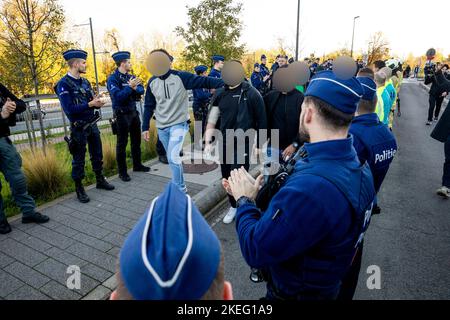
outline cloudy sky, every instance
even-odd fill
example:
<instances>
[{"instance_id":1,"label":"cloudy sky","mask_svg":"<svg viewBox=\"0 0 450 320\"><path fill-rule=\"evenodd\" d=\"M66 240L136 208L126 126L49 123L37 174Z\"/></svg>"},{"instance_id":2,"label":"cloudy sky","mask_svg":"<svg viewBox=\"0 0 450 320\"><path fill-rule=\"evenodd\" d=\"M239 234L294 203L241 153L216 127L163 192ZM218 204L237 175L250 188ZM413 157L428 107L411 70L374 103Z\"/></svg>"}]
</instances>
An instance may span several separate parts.
<instances>
[{"instance_id":1,"label":"cloudy sky","mask_svg":"<svg viewBox=\"0 0 450 320\"><path fill-rule=\"evenodd\" d=\"M325 53L345 46L350 48L354 16L361 16L356 25L355 50L361 51L367 48L369 36L374 32L382 31L390 42L392 51L404 58L411 52L416 55L424 54L429 47L441 48L445 55L450 54L450 27L449 23L450 7L450 0L419 1L415 0L406 1L394 0L301 0L301 55L306 56L313 52L320 56ZM126 46L130 46L139 35L157 33L170 34L178 24L184 25L187 21L186 5L192 6L198 4L201 0L126 0L60 0L64 7L71 23L86 23L89 17L93 17L95 32L100 35L106 29L117 28L124 39ZM277 38L283 38L286 44L291 46L295 44L296 17L297 0L276 1L272 0L245 0L242 16L244 27L242 41L246 43L249 53L252 49L277 47Z\"/></svg>"}]
</instances>

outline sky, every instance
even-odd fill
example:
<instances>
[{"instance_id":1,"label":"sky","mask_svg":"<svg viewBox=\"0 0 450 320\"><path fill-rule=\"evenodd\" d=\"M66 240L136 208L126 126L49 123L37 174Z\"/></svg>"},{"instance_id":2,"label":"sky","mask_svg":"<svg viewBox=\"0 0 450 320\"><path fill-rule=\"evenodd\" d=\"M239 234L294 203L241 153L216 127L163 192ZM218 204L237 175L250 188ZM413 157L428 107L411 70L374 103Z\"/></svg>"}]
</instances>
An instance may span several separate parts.
<instances>
[{"instance_id":1,"label":"sky","mask_svg":"<svg viewBox=\"0 0 450 320\"><path fill-rule=\"evenodd\" d=\"M411 0L407 1L393 0L378 0L374 1L364 0L301 0L300 56L304 57L314 52L317 56L345 47L350 48L351 44L354 17L361 16L356 22L355 43L355 52L367 50L370 35L381 30L385 35L393 52L404 59L410 52L417 56L422 55L431 47L441 49L445 55L450 55L450 27L448 23L448 12L450 12L450 0L433 0L431 8L427 8L427 1ZM116 28L124 40L124 46L130 46L140 35L157 33L168 35L179 25L186 25L188 19L186 5L194 6L201 0L126 0L60 0L71 24L85 23L92 17L96 36L102 35L105 29ZM297 0L241 0L245 6L241 17L244 23L242 42L246 43L248 52L261 48L277 48L277 39L282 38L289 47L295 48L297 9ZM83 32L81 27L74 32Z\"/></svg>"}]
</instances>

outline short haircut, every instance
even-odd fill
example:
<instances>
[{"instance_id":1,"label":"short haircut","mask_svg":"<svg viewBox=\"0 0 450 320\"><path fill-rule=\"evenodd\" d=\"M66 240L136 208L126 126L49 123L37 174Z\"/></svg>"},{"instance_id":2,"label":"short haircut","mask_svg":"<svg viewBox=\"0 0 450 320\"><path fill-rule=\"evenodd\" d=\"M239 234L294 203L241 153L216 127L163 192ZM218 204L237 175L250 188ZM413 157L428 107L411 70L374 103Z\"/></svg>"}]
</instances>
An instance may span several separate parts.
<instances>
[{"instance_id":1,"label":"short haircut","mask_svg":"<svg viewBox=\"0 0 450 320\"><path fill-rule=\"evenodd\" d=\"M67 62L70 68L71 68L78 62L82 60L83 59L76 58L74 58L67 61Z\"/></svg>"},{"instance_id":2,"label":"short haircut","mask_svg":"<svg viewBox=\"0 0 450 320\"><path fill-rule=\"evenodd\" d=\"M374 79L377 84L377 85L381 85L381 86L385 85L386 81L387 81L387 77L385 73L380 71L380 72L375 73L374 78Z\"/></svg>"},{"instance_id":3,"label":"short haircut","mask_svg":"<svg viewBox=\"0 0 450 320\"><path fill-rule=\"evenodd\" d=\"M347 114L337 109L329 104L318 98L310 96L306 96L305 99L305 103L313 105L317 111L324 125L328 128L332 130L340 130L349 128L354 118L354 114Z\"/></svg>"},{"instance_id":4,"label":"short haircut","mask_svg":"<svg viewBox=\"0 0 450 320\"><path fill-rule=\"evenodd\" d=\"M358 112L361 113L367 114L371 113L375 113L378 101L378 99L376 95L375 98L372 100L371 101L367 100L361 100L358 107Z\"/></svg>"},{"instance_id":5,"label":"short haircut","mask_svg":"<svg viewBox=\"0 0 450 320\"><path fill-rule=\"evenodd\" d=\"M122 63L127 61L127 59L126 59L116 62L117 67L120 67Z\"/></svg>"},{"instance_id":6,"label":"short haircut","mask_svg":"<svg viewBox=\"0 0 450 320\"><path fill-rule=\"evenodd\" d=\"M224 260L224 256L222 252L220 264L216 276L211 285L209 289L201 299L201 300L206 301L214 301L223 300L224 286L225 281ZM117 287L116 291L118 300L127 301L135 300L129 292L125 285L120 270L120 264L118 264L116 277L117 279ZM185 288L185 290L189 290L189 288Z\"/></svg>"},{"instance_id":7,"label":"short haircut","mask_svg":"<svg viewBox=\"0 0 450 320\"><path fill-rule=\"evenodd\" d=\"M378 60L374 62L374 64L377 69L381 69L385 67L386 67L386 63L385 62L381 60Z\"/></svg>"},{"instance_id":8,"label":"short haircut","mask_svg":"<svg viewBox=\"0 0 450 320\"><path fill-rule=\"evenodd\" d=\"M374 71L370 68L365 67L367 68L363 68L358 72L358 76L361 77L367 77L373 79L374 79Z\"/></svg>"},{"instance_id":9,"label":"short haircut","mask_svg":"<svg viewBox=\"0 0 450 320\"><path fill-rule=\"evenodd\" d=\"M156 49L151 52L150 54L157 53L155 52L160 52L166 54L169 58L170 59L172 60L173 57L168 53L168 51L162 48L158 49Z\"/></svg>"}]
</instances>

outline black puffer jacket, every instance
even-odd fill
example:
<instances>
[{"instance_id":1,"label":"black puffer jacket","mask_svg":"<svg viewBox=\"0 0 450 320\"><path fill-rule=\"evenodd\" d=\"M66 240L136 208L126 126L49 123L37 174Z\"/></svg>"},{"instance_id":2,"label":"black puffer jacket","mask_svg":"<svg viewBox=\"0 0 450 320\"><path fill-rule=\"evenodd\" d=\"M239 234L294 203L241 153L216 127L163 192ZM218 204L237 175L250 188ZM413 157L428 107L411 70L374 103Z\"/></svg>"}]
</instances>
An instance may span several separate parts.
<instances>
[{"instance_id":1,"label":"black puffer jacket","mask_svg":"<svg viewBox=\"0 0 450 320\"><path fill-rule=\"evenodd\" d=\"M0 138L6 137L10 135L10 127L16 126L16 115L22 113L26 110L26 106L25 102L19 99L14 95L5 87L0 83L0 110L3 106L8 98L16 103L16 109L15 113L8 118L3 120L0 115Z\"/></svg>"},{"instance_id":2,"label":"black puffer jacket","mask_svg":"<svg viewBox=\"0 0 450 320\"><path fill-rule=\"evenodd\" d=\"M425 85L431 84L430 95L437 97L441 96L444 92L450 92L450 82L446 77L442 71L437 71L434 76L427 76L425 80Z\"/></svg>"}]
</instances>

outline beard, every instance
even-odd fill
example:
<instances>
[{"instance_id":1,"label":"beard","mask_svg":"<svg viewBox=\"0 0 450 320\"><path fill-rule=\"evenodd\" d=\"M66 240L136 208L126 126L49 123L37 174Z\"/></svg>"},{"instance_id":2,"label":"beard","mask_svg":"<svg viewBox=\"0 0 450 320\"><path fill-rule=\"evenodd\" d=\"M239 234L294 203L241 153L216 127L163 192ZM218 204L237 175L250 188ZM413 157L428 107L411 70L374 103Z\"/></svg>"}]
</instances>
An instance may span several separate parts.
<instances>
[{"instance_id":1,"label":"beard","mask_svg":"<svg viewBox=\"0 0 450 320\"><path fill-rule=\"evenodd\" d=\"M301 118L300 133L299 131L300 146L302 146L306 143L310 143L311 142L311 138L309 132L305 129L304 120L304 116L302 116Z\"/></svg>"}]
</instances>

